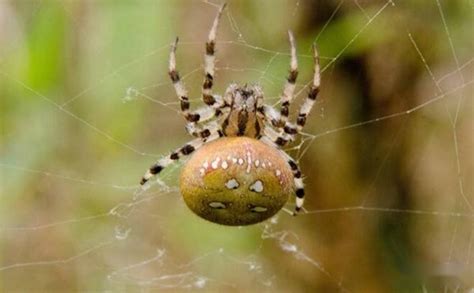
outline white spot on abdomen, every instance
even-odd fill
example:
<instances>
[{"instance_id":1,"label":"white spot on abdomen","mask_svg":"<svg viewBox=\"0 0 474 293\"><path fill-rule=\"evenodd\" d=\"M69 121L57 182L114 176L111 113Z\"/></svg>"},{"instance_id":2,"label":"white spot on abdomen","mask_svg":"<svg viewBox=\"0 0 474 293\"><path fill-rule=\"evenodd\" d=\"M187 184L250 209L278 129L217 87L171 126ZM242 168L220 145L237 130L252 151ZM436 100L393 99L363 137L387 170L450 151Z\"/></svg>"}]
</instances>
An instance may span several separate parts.
<instances>
[{"instance_id":1,"label":"white spot on abdomen","mask_svg":"<svg viewBox=\"0 0 474 293\"><path fill-rule=\"evenodd\" d=\"M224 169L224 170L228 168L228 164L227 161L223 161L221 165L222 169Z\"/></svg>"},{"instance_id":2,"label":"white spot on abdomen","mask_svg":"<svg viewBox=\"0 0 474 293\"><path fill-rule=\"evenodd\" d=\"M225 209L226 207L226 205L224 203L220 202L210 202L209 205L211 208L220 209Z\"/></svg>"},{"instance_id":3,"label":"white spot on abdomen","mask_svg":"<svg viewBox=\"0 0 474 293\"><path fill-rule=\"evenodd\" d=\"M249 188L251 191L259 193L263 191L264 187L263 188L263 184L261 180L258 180L254 182Z\"/></svg>"},{"instance_id":4,"label":"white spot on abdomen","mask_svg":"<svg viewBox=\"0 0 474 293\"><path fill-rule=\"evenodd\" d=\"M252 210L250 211L259 213L262 212L266 212L268 209L264 207L258 206L256 206L250 209Z\"/></svg>"},{"instance_id":5,"label":"white spot on abdomen","mask_svg":"<svg viewBox=\"0 0 474 293\"><path fill-rule=\"evenodd\" d=\"M239 187L239 184L237 180L232 178L233 179L228 180L225 184L225 186L229 189L235 189Z\"/></svg>"},{"instance_id":6,"label":"white spot on abdomen","mask_svg":"<svg viewBox=\"0 0 474 293\"><path fill-rule=\"evenodd\" d=\"M218 165L220 161L220 157L218 157L211 163L211 167L214 169L217 169L218 167Z\"/></svg>"}]
</instances>

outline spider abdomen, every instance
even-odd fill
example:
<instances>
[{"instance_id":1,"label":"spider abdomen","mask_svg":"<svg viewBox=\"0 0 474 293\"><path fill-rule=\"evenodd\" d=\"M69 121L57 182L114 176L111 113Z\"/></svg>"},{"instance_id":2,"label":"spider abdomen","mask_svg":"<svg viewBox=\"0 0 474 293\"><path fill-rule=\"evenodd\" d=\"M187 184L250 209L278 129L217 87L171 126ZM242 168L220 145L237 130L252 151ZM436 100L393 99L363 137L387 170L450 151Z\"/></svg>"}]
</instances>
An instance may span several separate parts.
<instances>
[{"instance_id":1,"label":"spider abdomen","mask_svg":"<svg viewBox=\"0 0 474 293\"><path fill-rule=\"evenodd\" d=\"M194 154L183 169L180 182L181 193L188 207L199 216L205 219L219 224L230 225L247 225L257 223L265 220L277 213L287 201L290 195L294 194L295 187L291 168L285 160L277 150L255 139L247 137L225 137L205 145Z\"/></svg>"}]
</instances>

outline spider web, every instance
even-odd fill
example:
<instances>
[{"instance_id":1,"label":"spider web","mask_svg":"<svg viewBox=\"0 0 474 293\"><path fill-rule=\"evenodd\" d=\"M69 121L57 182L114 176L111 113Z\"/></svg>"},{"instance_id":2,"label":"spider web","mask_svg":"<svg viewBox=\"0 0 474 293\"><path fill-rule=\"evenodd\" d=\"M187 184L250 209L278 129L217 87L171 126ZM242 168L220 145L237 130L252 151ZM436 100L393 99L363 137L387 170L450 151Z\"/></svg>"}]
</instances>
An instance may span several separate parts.
<instances>
[{"instance_id":1,"label":"spider web","mask_svg":"<svg viewBox=\"0 0 474 293\"><path fill-rule=\"evenodd\" d=\"M322 90L301 139L286 150L300 163L308 192L304 213L295 218L283 211L269 221L249 227L232 228L206 223L189 212L178 193L179 164L170 167L145 191L136 184L151 162L187 141L176 97L166 74L169 41L179 34L178 66L189 92L198 97L202 80L202 46L218 5L209 1L191 1L171 5L161 1L110 6L105 2L89 3L38 1L0 3L1 68L2 121L0 233L0 288L6 290L132 290L281 291L430 291L459 292L474 290L474 217L472 141L472 40L472 2L431 0L415 2L343 0L324 5L306 1L264 3L230 2L223 16L218 38L218 59L215 92L222 93L231 81L246 82L258 81L264 88L267 103L276 105L288 68L289 57L285 31L292 27L297 38L300 77L293 112L307 93L312 69L311 44L315 40L322 56ZM53 73L56 66L65 72L64 76ZM260 17L272 9L272 18ZM65 40L56 40L54 34L65 36ZM195 98L192 105L200 105L200 98ZM52 43L63 49L56 52ZM286 209L294 208L291 200Z\"/></svg>"}]
</instances>

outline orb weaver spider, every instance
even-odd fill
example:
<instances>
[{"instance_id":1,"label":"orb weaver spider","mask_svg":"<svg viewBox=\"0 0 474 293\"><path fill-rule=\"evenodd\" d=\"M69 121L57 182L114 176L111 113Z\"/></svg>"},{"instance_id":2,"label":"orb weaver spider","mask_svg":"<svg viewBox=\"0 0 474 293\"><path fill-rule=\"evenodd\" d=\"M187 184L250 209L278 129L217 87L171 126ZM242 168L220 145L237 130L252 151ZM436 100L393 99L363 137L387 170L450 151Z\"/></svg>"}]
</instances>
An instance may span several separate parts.
<instances>
[{"instance_id":1,"label":"orb weaver spider","mask_svg":"<svg viewBox=\"0 0 474 293\"><path fill-rule=\"evenodd\" d=\"M292 32L288 32L291 49L291 59L289 73L281 95L281 107L279 111L264 103L263 91L259 85L240 85L233 83L229 85L223 96L213 94L212 90L215 72L215 50L217 29L225 4L220 7L209 33L205 48L204 70L205 76L202 88L202 100L206 105L194 111L190 111L190 104L188 94L176 68L176 53L178 37L172 45L169 58L169 75L179 100L182 114L187 121L186 130L194 139L153 164L144 175L140 183L144 185L152 177L180 158L195 153L183 168L180 180L180 189L186 203L191 210L201 217L216 223L227 225L247 225L260 222L276 214L283 206L293 193L296 197L295 215L302 209L305 194L302 174L298 165L282 148L294 139L301 132L318 95L320 83L320 71L318 53L313 44L314 62L314 76L307 97L301 106L295 123L289 122L289 108L293 98L298 73L295 42Z\"/></svg>"}]
</instances>

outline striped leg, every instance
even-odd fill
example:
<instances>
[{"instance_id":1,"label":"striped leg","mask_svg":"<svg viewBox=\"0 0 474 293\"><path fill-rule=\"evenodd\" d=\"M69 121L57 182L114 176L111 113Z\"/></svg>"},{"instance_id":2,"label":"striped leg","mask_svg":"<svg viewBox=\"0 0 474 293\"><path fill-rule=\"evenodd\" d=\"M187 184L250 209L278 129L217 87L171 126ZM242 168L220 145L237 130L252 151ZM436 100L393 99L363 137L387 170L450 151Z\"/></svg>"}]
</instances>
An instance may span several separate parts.
<instances>
[{"instance_id":1,"label":"striped leg","mask_svg":"<svg viewBox=\"0 0 474 293\"><path fill-rule=\"evenodd\" d=\"M227 4L223 4L220 8L216 17L214 20L213 25L209 33L208 40L206 43L205 64L204 67L205 73L205 77L204 82L202 88L202 96L203 102L209 106L214 107L216 106L216 102L215 98L212 94L212 90L214 78L215 70L215 41L220 18L224 9Z\"/></svg>"},{"instance_id":2,"label":"striped leg","mask_svg":"<svg viewBox=\"0 0 474 293\"><path fill-rule=\"evenodd\" d=\"M289 38L291 49L291 54L290 71L281 96L281 104L280 117L278 122L274 126L278 127L283 128L288 120L290 103L292 102L295 86L296 80L298 75L296 51L295 41L292 32L288 31Z\"/></svg>"},{"instance_id":3,"label":"striped leg","mask_svg":"<svg viewBox=\"0 0 474 293\"><path fill-rule=\"evenodd\" d=\"M290 71L282 93L280 101L281 105L281 109L278 113L273 107L265 105L263 109L263 113L265 116L265 120L270 122L272 126L276 127L282 134L279 134L277 140L273 141L278 145L283 146L290 141L294 140L294 136L298 133L296 127L288 121L289 113L289 109L293 96L296 84L296 80L298 75L298 67L296 53L296 47L294 37L291 31L288 31L289 38L291 49Z\"/></svg>"},{"instance_id":4,"label":"striped leg","mask_svg":"<svg viewBox=\"0 0 474 293\"><path fill-rule=\"evenodd\" d=\"M172 81L177 95L180 101L181 111L187 121L186 128L191 135L198 137L203 137L199 135L199 131L191 131L191 129L197 129L196 123L204 122L214 117L218 116L223 112L219 109L214 109L207 106L200 108L195 111L190 111L190 104L185 87L182 81L181 81L179 73L176 69L176 53L178 38L177 38L171 48L169 62L169 75ZM223 103L222 98L218 96L213 97L216 107L221 107Z\"/></svg>"},{"instance_id":5,"label":"striped leg","mask_svg":"<svg viewBox=\"0 0 474 293\"><path fill-rule=\"evenodd\" d=\"M302 105L299 111L296 125L287 121L287 116L286 118L286 122L281 126L280 122L284 120L282 113L278 113L272 106L264 105L263 112L265 116L265 120L270 122L274 126L281 130L284 133L279 135L279 141L281 146L285 145L289 141L294 140L295 135L301 132L306 122L307 117L309 114L314 104L320 89L320 71L319 58L317 50L315 45L313 45L314 67L314 72L313 81L310 90L306 99Z\"/></svg>"},{"instance_id":6,"label":"striped leg","mask_svg":"<svg viewBox=\"0 0 474 293\"><path fill-rule=\"evenodd\" d=\"M177 38L171 47L169 61L169 75L172 81L177 95L180 101L180 105L181 111L187 121L191 123L198 121L200 118L198 114L189 112L190 104L186 89L183 83L180 78L180 76L176 68L176 51L179 38Z\"/></svg>"},{"instance_id":7,"label":"striped leg","mask_svg":"<svg viewBox=\"0 0 474 293\"><path fill-rule=\"evenodd\" d=\"M263 137L265 137L273 143L271 144L277 145L279 149L280 148L284 146L288 143L288 140L284 137L283 137L276 131L267 123L264 126L263 133Z\"/></svg>"},{"instance_id":8,"label":"striped leg","mask_svg":"<svg viewBox=\"0 0 474 293\"><path fill-rule=\"evenodd\" d=\"M320 71L319 58L317 50L315 45L313 45L314 67L314 73L313 82L307 97L300 109L297 119L297 132L301 132L306 122L307 117L309 114L314 104L320 89Z\"/></svg>"},{"instance_id":9,"label":"striped leg","mask_svg":"<svg viewBox=\"0 0 474 293\"><path fill-rule=\"evenodd\" d=\"M302 208L304 203L304 198L305 194L304 189L304 185L301 172L299 168L297 163L285 152L275 143L274 143L272 139L264 135L260 140L270 146L279 149L281 154L287 161L292 171L295 187L296 203L295 210L293 214L295 217Z\"/></svg>"},{"instance_id":10,"label":"striped leg","mask_svg":"<svg viewBox=\"0 0 474 293\"><path fill-rule=\"evenodd\" d=\"M169 155L159 160L149 168L142 178L139 184L143 185L151 178L159 173L168 166L174 162L178 161L182 156L186 156L192 154L196 150L206 143L214 140L220 137L220 132L217 128L208 130L211 134L206 138L197 138L186 144L180 148L176 150Z\"/></svg>"},{"instance_id":11,"label":"striped leg","mask_svg":"<svg viewBox=\"0 0 474 293\"><path fill-rule=\"evenodd\" d=\"M292 125L290 122L286 122L284 127L278 127L278 121L280 121L281 114L273 107L268 105L264 105L261 109L261 114L263 114L263 118L267 123L267 124L264 130L265 135L271 137L274 142L281 147L285 146L288 142L293 141L297 132L296 130L296 126ZM276 131L270 126L274 126L279 132Z\"/></svg>"},{"instance_id":12,"label":"striped leg","mask_svg":"<svg viewBox=\"0 0 474 293\"><path fill-rule=\"evenodd\" d=\"M192 112L192 115L196 116L197 118L195 122L188 122L186 125L186 129L189 134L195 137L200 137L205 138L210 135L209 131L202 126L201 123L206 122L214 118L220 118L221 116L229 111L229 108L223 106L219 108L215 109L208 106L204 106ZM203 125L206 127L208 125ZM218 103L221 105L221 102Z\"/></svg>"}]
</instances>

